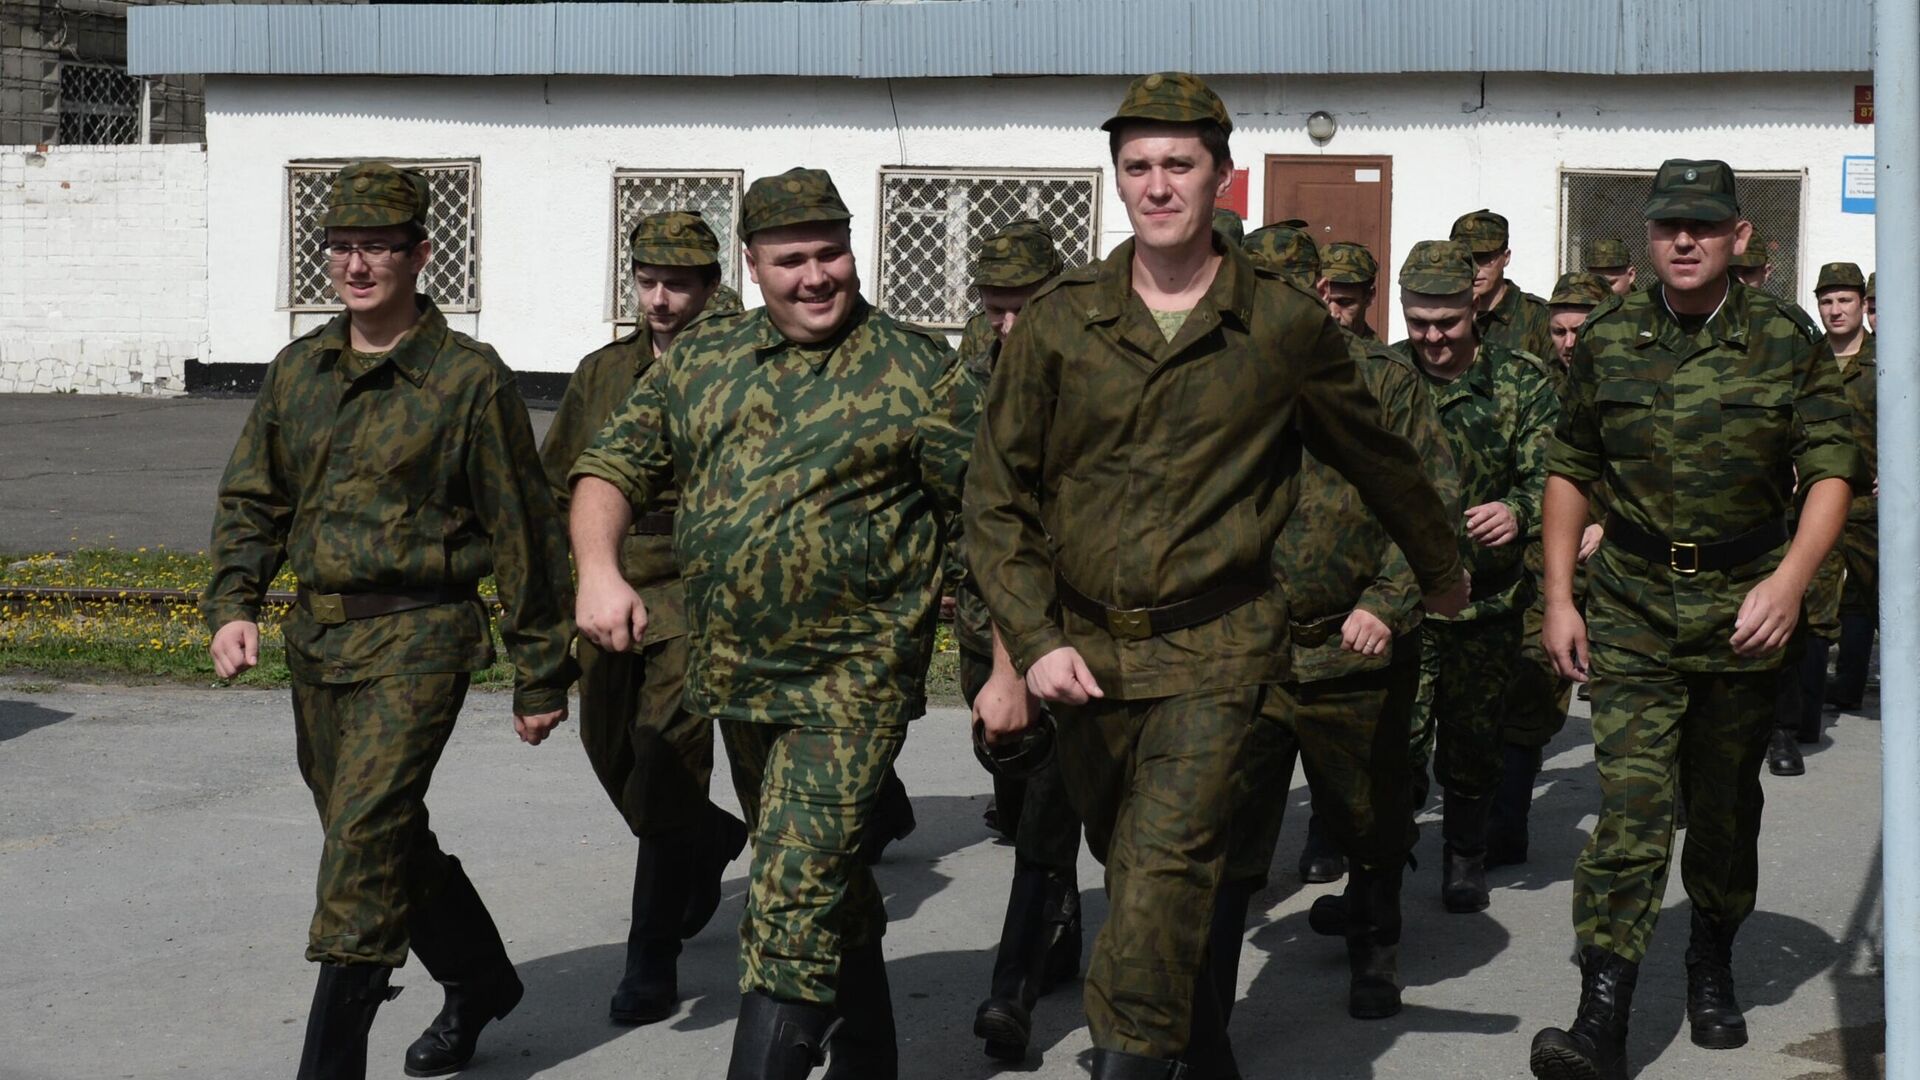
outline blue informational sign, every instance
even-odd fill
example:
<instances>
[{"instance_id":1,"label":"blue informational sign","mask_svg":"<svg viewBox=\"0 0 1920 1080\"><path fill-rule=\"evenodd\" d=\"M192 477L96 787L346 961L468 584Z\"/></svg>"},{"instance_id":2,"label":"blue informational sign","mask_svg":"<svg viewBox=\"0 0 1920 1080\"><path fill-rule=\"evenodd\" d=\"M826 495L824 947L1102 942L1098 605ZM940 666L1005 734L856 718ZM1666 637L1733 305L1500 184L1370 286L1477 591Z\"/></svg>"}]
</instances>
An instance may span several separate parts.
<instances>
[{"instance_id":1,"label":"blue informational sign","mask_svg":"<svg viewBox=\"0 0 1920 1080\"><path fill-rule=\"evenodd\" d=\"M1843 157L1842 211L1847 214L1875 214L1875 157L1848 155Z\"/></svg>"}]
</instances>

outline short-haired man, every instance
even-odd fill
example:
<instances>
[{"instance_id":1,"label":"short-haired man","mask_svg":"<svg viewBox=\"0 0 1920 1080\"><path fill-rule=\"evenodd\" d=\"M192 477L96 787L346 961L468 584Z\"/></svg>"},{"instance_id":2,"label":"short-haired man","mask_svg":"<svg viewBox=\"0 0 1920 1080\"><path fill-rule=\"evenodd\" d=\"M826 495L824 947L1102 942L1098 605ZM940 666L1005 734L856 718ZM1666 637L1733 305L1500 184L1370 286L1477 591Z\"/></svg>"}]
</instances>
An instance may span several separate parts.
<instances>
[{"instance_id":1,"label":"short-haired man","mask_svg":"<svg viewBox=\"0 0 1920 1080\"><path fill-rule=\"evenodd\" d=\"M1582 250L1582 267L1584 272L1595 275L1604 280L1612 294L1623 296L1631 292L1637 279L1637 269L1633 266L1631 251L1625 241L1613 238L1602 238L1587 241Z\"/></svg>"},{"instance_id":2,"label":"short-haired man","mask_svg":"<svg viewBox=\"0 0 1920 1080\"><path fill-rule=\"evenodd\" d=\"M1365 341L1381 342L1380 334L1368 323L1368 311L1374 301L1378 264L1373 254L1363 245L1351 242L1334 242L1321 250L1322 276L1318 284L1318 292L1330 313L1341 326Z\"/></svg>"},{"instance_id":3,"label":"short-haired man","mask_svg":"<svg viewBox=\"0 0 1920 1080\"><path fill-rule=\"evenodd\" d=\"M965 496L967 557L1015 668L1058 715L1058 747L1069 794L1108 873L1109 917L1095 944L1084 987L1094 1046L1092 1074L1101 1080L1179 1076L1190 1062L1203 1076L1233 1075L1231 1052L1205 965L1208 920L1220 875L1240 751L1269 685L1288 676L1285 598L1270 579L1274 541L1293 508L1295 463L1303 443L1347 476L1405 553L1433 607L1454 612L1464 601L1465 585L1445 508L1407 440L1385 428L1337 327L1313 298L1253 262L1212 230L1213 207L1232 179L1227 107L1198 77L1170 71L1136 79L1107 123L1117 187L1135 234L1098 264L1064 273L1030 302L1000 354Z\"/></svg>"},{"instance_id":4,"label":"short-haired man","mask_svg":"<svg viewBox=\"0 0 1920 1080\"><path fill-rule=\"evenodd\" d=\"M1751 289L1764 289L1771 279L1770 245L1759 227L1750 225L1749 237L1746 246L1731 257L1728 270L1735 280ZM1796 303L1793 310L1802 311ZM1809 318L1808 325L1817 326Z\"/></svg>"},{"instance_id":5,"label":"short-haired man","mask_svg":"<svg viewBox=\"0 0 1920 1080\"><path fill-rule=\"evenodd\" d=\"M898 1074L895 1028L881 945L887 916L872 872L855 852L910 720L924 713L926 671L933 646L942 550L959 501L978 404L977 384L940 339L876 311L860 295L846 206L825 171L798 169L754 181L743 198L742 227L750 276L761 287L765 308L695 324L678 338L573 467L572 533L580 580L579 629L596 645L618 653L645 639L649 612L620 570L619 546L635 514L652 511L659 491L678 489L673 549L684 579L692 640L685 707L718 720L754 843L742 942L741 1006L728 1076L734 1080L800 1080L822 1061L831 1027L832 1077L889 1080Z\"/></svg>"},{"instance_id":6,"label":"short-haired man","mask_svg":"<svg viewBox=\"0 0 1920 1080\"><path fill-rule=\"evenodd\" d=\"M1839 606L1840 635L1834 682L1827 697L1840 708L1855 709L1862 703L1877 620L1878 543L1877 510L1877 339L1865 324L1871 308L1872 278L1863 278L1857 264L1842 262L1823 265L1815 289L1827 342L1842 366L1845 393L1852 412L1855 436L1875 486L1854 495L1842 544L1846 575Z\"/></svg>"},{"instance_id":7,"label":"short-haired man","mask_svg":"<svg viewBox=\"0 0 1920 1080\"><path fill-rule=\"evenodd\" d=\"M1591 682L1593 738L1602 799L1600 817L1575 868L1573 913L1582 978L1579 1010L1569 1029L1545 1028L1533 1040L1529 1064L1535 1076L1624 1078L1630 1003L1666 885L1674 829L1675 779L1682 788L1691 824L1681 870L1693 917L1687 957L1687 1012L1696 1046L1730 1049L1748 1037L1731 978L1733 936L1755 905L1762 792L1758 773L1771 734L1780 651L1794 633L1809 580L1843 527L1852 485L1865 479L1837 369L1811 334L1775 298L1730 279L1728 260L1750 240L1726 163L1674 159L1657 170L1646 206L1648 253L1658 284L1597 308L1575 346L1560 424L1550 447L1544 530L1547 603L1542 643L1562 677ZM1589 563L1585 615L1573 600L1574 567L1595 483L1603 483L1609 514L1605 540ZM1803 506L1790 548L1785 518L1796 498Z\"/></svg>"},{"instance_id":8,"label":"short-haired man","mask_svg":"<svg viewBox=\"0 0 1920 1080\"><path fill-rule=\"evenodd\" d=\"M1485 208L1461 216L1453 224L1449 239L1467 245L1471 251L1476 272L1472 289L1478 339L1545 358L1552 352L1545 301L1522 290L1505 277L1511 257L1508 219Z\"/></svg>"},{"instance_id":9,"label":"short-haired man","mask_svg":"<svg viewBox=\"0 0 1920 1080\"><path fill-rule=\"evenodd\" d=\"M682 942L703 928L720 901L720 875L745 844L745 826L707 798L713 763L712 718L689 712L682 703L688 653L684 589L672 548L674 492L662 492L659 509L634 521L621 543L620 562L625 579L646 601L651 621L645 643L624 653L608 653L584 638L576 645L580 664L580 737L596 775L638 841L625 969L608 1010L618 1024L649 1024L671 1016L678 1002L676 968ZM632 333L585 356L569 383L542 445L543 463L562 516L571 498L567 478L580 454L684 329L702 316L738 313L739 306L713 303L721 282L719 240L699 213L671 211L644 216L629 233L630 266L640 324Z\"/></svg>"},{"instance_id":10,"label":"short-haired man","mask_svg":"<svg viewBox=\"0 0 1920 1080\"><path fill-rule=\"evenodd\" d=\"M307 958L321 965L297 1075L304 1080L364 1077L368 1034L378 1006L399 991L388 980L411 951L446 992L443 1010L404 1055L408 1075L431 1076L457 1070L472 1058L483 1026L513 1010L524 992L493 921L458 859L443 852L429 826L424 794L464 702L471 674L495 661L487 607L475 589L490 572L498 585L500 632L515 667L514 726L522 740L537 745L567 714L567 689L574 678L565 541L540 471L528 416L511 372L489 347L455 331L417 285L433 249L424 229L430 195L424 176L381 162L359 162L334 175L323 216L326 268L344 311L275 357L222 479L210 550L216 571L203 600L216 674L227 679L258 663L258 614L269 584L286 564L300 583L298 602L284 624L300 768L325 830Z\"/></svg>"}]
</instances>

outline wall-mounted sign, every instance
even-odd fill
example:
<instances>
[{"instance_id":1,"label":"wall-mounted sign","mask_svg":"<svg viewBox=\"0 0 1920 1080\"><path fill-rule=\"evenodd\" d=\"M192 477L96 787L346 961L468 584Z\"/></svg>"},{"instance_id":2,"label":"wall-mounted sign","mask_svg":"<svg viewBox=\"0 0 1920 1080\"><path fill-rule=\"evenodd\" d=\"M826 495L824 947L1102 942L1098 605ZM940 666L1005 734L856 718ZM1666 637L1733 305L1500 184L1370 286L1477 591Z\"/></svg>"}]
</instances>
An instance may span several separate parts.
<instances>
[{"instance_id":1,"label":"wall-mounted sign","mask_svg":"<svg viewBox=\"0 0 1920 1080\"><path fill-rule=\"evenodd\" d=\"M1874 124L1873 85L1868 85L1856 85L1854 89L1854 103L1853 118L1855 124Z\"/></svg>"},{"instance_id":2,"label":"wall-mounted sign","mask_svg":"<svg viewBox=\"0 0 1920 1080\"><path fill-rule=\"evenodd\" d=\"M1875 214L1875 158L1871 156L1848 156L1843 157L1843 176L1842 209L1843 213L1864 214Z\"/></svg>"},{"instance_id":3,"label":"wall-mounted sign","mask_svg":"<svg viewBox=\"0 0 1920 1080\"><path fill-rule=\"evenodd\" d=\"M1227 193L1215 203L1218 209L1231 210L1245 220L1249 203L1249 169L1233 169Z\"/></svg>"}]
</instances>

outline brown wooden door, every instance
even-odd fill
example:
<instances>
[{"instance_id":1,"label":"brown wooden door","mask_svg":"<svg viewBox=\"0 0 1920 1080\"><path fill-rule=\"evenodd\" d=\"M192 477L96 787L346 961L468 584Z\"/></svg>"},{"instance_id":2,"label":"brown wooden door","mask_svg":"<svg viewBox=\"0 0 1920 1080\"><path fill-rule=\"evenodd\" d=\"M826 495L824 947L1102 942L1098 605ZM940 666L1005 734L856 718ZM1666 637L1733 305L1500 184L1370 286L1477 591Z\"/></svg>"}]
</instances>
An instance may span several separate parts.
<instances>
[{"instance_id":1,"label":"brown wooden door","mask_svg":"<svg viewBox=\"0 0 1920 1080\"><path fill-rule=\"evenodd\" d=\"M1392 168L1391 156L1267 155L1263 225L1292 218L1307 220L1317 244L1323 247L1335 241L1360 242L1372 252L1381 267L1369 321L1378 333L1387 334L1389 300L1396 272L1390 237Z\"/></svg>"}]
</instances>

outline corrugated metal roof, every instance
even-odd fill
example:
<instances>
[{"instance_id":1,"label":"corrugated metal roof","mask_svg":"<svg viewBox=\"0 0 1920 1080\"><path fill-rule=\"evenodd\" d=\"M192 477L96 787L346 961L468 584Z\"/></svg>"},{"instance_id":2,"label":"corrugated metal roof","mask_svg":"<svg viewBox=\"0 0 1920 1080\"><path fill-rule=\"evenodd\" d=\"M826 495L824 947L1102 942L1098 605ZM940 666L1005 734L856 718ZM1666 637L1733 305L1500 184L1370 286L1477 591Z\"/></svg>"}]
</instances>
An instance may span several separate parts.
<instances>
[{"instance_id":1,"label":"corrugated metal roof","mask_svg":"<svg viewBox=\"0 0 1920 1080\"><path fill-rule=\"evenodd\" d=\"M1511 71L1599 74L1861 71L1870 70L1872 0L1331 0L931 0L919 3L559 4L531 5L211 5L130 7L129 68L135 74L586 74L652 76L796 75L857 78L910 78L1121 74L1178 68L1206 75Z\"/></svg>"}]
</instances>

